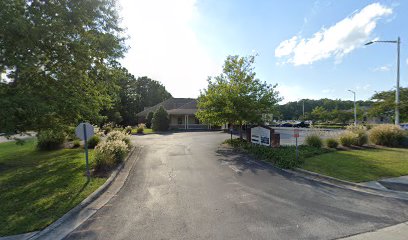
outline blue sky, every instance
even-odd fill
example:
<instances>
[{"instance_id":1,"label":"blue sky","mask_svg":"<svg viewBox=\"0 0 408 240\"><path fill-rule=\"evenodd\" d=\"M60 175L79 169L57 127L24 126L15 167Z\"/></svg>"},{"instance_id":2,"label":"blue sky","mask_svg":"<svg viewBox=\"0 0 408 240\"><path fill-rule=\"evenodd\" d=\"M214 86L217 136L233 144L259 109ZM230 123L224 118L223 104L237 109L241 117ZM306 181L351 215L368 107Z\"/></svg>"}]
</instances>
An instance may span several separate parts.
<instances>
[{"instance_id":1,"label":"blue sky","mask_svg":"<svg viewBox=\"0 0 408 240\"><path fill-rule=\"evenodd\" d=\"M406 74L408 66L408 32L406 25L408 21L408 3L403 1L356 1L352 0L334 1L299 1L189 0L149 0L120 0L122 23L127 29L130 49L122 63L136 76L146 75L163 83L174 97L197 97L200 89L206 87L206 77L219 74L226 55L241 55L258 54L255 66L258 78L272 84L278 83L278 89L286 102L306 98L338 98L352 100L352 94L346 90L351 89L357 91L357 99L368 99L375 91L390 90L396 85L396 44L375 44L368 46L363 46L368 40L395 40L399 35L402 39L401 50L401 86L407 87L408 81Z\"/></svg>"}]
</instances>

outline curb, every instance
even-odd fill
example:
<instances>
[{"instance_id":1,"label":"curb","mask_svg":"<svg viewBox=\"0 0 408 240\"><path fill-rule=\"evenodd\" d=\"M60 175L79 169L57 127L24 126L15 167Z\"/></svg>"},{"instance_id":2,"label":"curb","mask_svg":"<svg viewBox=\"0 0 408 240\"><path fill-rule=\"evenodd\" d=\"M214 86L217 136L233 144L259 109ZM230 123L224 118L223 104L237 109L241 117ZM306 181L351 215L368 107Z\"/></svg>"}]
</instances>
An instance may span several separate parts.
<instances>
[{"instance_id":1,"label":"curb","mask_svg":"<svg viewBox=\"0 0 408 240\"><path fill-rule=\"evenodd\" d=\"M342 180L328 176L298 168L292 170L280 168L267 161L251 157L251 161L255 162L258 164L263 164L267 165L272 168L279 171L279 173L302 178L311 181L316 182L330 186L362 193L367 194L383 197L396 199L406 201L408 201L408 192L403 192L391 190L382 190L343 180ZM236 150L235 148L228 146L230 148ZM242 152L241 153L247 154L249 153Z\"/></svg>"},{"instance_id":2,"label":"curb","mask_svg":"<svg viewBox=\"0 0 408 240\"><path fill-rule=\"evenodd\" d=\"M293 170L281 169L284 171L292 174L296 176L304 178L310 180L345 189L366 193L383 197L392 198L407 201L408 199L408 193L398 191L390 190L382 190L352 182L347 181L339 179L321 174L313 172L298 168L296 168Z\"/></svg>"},{"instance_id":3,"label":"curb","mask_svg":"<svg viewBox=\"0 0 408 240\"><path fill-rule=\"evenodd\" d=\"M42 230L27 238L26 240L31 240L38 239L46 235L64 223L68 219L76 214L81 210L88 206L88 205L94 201L108 189L116 178L121 170L122 170L125 164L134 153L136 148L135 145L131 150L126 158L120 165L115 168L106 182L95 191L86 198L79 204L65 214L60 218ZM7 237L12 237L11 235Z\"/></svg>"}]
</instances>

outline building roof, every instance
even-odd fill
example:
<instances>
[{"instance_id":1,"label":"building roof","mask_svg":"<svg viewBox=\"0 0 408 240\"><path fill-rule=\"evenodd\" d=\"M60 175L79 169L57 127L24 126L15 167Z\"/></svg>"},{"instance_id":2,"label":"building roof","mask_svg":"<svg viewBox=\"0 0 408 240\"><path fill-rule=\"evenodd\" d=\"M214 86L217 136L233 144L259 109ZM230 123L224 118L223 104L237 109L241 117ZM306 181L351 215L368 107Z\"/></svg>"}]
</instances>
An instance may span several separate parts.
<instances>
[{"instance_id":1,"label":"building roof","mask_svg":"<svg viewBox=\"0 0 408 240\"><path fill-rule=\"evenodd\" d=\"M197 101L196 99L188 98L171 98L162 102L151 107L146 108L146 109L141 112L140 112L135 116L146 117L149 113L150 112L154 112L162 106L169 114L194 114L197 110Z\"/></svg>"}]
</instances>

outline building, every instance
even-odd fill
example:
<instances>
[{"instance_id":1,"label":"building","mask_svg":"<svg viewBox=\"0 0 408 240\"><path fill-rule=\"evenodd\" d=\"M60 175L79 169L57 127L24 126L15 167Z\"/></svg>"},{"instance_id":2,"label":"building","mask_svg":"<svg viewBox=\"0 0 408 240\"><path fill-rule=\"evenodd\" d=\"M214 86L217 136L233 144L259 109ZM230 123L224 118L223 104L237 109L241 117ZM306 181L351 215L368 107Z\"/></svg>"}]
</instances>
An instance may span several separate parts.
<instances>
[{"instance_id":1,"label":"building","mask_svg":"<svg viewBox=\"0 0 408 240\"><path fill-rule=\"evenodd\" d=\"M147 116L150 112L154 112L162 106L167 112L169 116L170 122L170 129L191 129L189 130L198 129L210 129L210 125L200 123L199 119L196 118L195 114L197 111L197 100L190 98L170 98L154 106L145 108L144 110L136 115L139 123L145 123Z\"/></svg>"}]
</instances>

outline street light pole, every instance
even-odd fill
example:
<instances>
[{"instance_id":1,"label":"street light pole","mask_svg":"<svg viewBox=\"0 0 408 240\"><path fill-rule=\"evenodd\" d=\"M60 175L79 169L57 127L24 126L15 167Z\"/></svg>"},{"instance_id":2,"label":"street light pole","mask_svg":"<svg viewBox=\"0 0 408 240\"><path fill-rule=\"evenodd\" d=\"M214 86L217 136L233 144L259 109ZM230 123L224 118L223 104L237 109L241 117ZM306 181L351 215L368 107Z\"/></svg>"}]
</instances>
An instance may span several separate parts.
<instances>
[{"instance_id":1,"label":"street light pole","mask_svg":"<svg viewBox=\"0 0 408 240\"><path fill-rule=\"evenodd\" d=\"M365 45L370 45L374 43L396 43L397 45L397 82L396 87L395 106L395 125L399 125L400 121L400 117L399 108L400 101L399 97L400 93L400 51L400 37L398 37L396 41L371 41L366 43Z\"/></svg>"},{"instance_id":2,"label":"street light pole","mask_svg":"<svg viewBox=\"0 0 408 240\"><path fill-rule=\"evenodd\" d=\"M400 99L399 100L400 92L400 86L399 88L400 82L400 37L398 37L397 42L397 76L396 93L396 97L395 116L395 124L398 125L399 125L400 121L399 117L400 117L399 111L399 107Z\"/></svg>"},{"instance_id":3,"label":"street light pole","mask_svg":"<svg viewBox=\"0 0 408 240\"><path fill-rule=\"evenodd\" d=\"M354 97L354 124L356 127L357 123L357 118L356 103L356 95L355 91L349 90L347 90L353 93Z\"/></svg>"}]
</instances>

